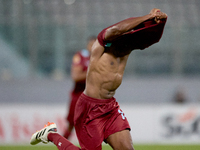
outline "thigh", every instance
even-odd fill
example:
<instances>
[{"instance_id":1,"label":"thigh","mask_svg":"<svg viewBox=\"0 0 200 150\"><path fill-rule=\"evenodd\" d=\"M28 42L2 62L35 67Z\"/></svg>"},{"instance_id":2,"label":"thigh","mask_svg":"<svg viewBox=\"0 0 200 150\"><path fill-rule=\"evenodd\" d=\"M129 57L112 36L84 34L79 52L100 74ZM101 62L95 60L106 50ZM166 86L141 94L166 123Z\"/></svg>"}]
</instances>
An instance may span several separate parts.
<instances>
[{"instance_id":1,"label":"thigh","mask_svg":"<svg viewBox=\"0 0 200 150\"><path fill-rule=\"evenodd\" d=\"M82 149L93 150L100 150L102 149L102 145L101 145L103 141L104 137L102 124L99 122L98 124L98 119L95 120L87 124L75 124L75 126L77 137L79 141L79 143Z\"/></svg>"},{"instance_id":2,"label":"thigh","mask_svg":"<svg viewBox=\"0 0 200 150\"><path fill-rule=\"evenodd\" d=\"M134 150L133 145L132 139L130 133L130 131L128 130L122 130L124 131L120 131L110 135L106 140L107 143L115 150Z\"/></svg>"},{"instance_id":3,"label":"thigh","mask_svg":"<svg viewBox=\"0 0 200 150\"><path fill-rule=\"evenodd\" d=\"M74 117L75 123L75 129L77 136L80 145L83 150L100 150L102 149L101 145L103 140L104 140L104 125L106 120L102 119L101 117L95 118L94 114L91 113L91 109L93 108L93 105L86 101L81 99L80 98L77 102L75 109L75 119Z\"/></svg>"}]
</instances>

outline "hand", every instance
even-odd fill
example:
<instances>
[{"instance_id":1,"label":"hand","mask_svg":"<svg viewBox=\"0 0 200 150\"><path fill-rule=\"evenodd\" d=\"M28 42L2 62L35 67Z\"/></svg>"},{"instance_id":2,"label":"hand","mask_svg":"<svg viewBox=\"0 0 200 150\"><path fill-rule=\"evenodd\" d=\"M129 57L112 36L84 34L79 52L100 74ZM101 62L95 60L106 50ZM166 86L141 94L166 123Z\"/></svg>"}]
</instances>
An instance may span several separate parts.
<instances>
[{"instance_id":1,"label":"hand","mask_svg":"<svg viewBox=\"0 0 200 150\"><path fill-rule=\"evenodd\" d=\"M155 19L156 23L159 23L161 19L167 18L167 14L160 11L160 9L155 8L150 11L151 19L155 18L154 21Z\"/></svg>"},{"instance_id":2,"label":"hand","mask_svg":"<svg viewBox=\"0 0 200 150\"><path fill-rule=\"evenodd\" d=\"M150 11L150 13L148 14L152 15L153 19L155 16L156 12L160 12L160 9L154 8Z\"/></svg>"},{"instance_id":3,"label":"hand","mask_svg":"<svg viewBox=\"0 0 200 150\"><path fill-rule=\"evenodd\" d=\"M155 19L154 19L156 23L157 23L161 22L159 21L165 18L167 18L167 14L159 11L158 10L155 14Z\"/></svg>"}]
</instances>

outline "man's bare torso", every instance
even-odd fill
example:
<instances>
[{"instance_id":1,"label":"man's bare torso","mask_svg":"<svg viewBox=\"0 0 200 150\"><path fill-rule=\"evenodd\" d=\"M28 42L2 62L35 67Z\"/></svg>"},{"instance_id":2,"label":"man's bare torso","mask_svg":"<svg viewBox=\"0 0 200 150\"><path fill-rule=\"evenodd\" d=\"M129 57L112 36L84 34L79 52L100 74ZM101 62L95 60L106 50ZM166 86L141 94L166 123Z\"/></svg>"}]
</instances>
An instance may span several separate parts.
<instances>
[{"instance_id":1,"label":"man's bare torso","mask_svg":"<svg viewBox=\"0 0 200 150\"><path fill-rule=\"evenodd\" d=\"M115 54L113 54L112 49L107 51L97 42L95 42L94 50L92 52L90 63L88 70L86 84L86 88L84 92L87 95L94 98L101 99L108 99L114 96L116 90L120 85L121 84L126 64L129 54L119 57L121 56L115 56ZM92 54L95 53L95 55Z\"/></svg>"}]
</instances>

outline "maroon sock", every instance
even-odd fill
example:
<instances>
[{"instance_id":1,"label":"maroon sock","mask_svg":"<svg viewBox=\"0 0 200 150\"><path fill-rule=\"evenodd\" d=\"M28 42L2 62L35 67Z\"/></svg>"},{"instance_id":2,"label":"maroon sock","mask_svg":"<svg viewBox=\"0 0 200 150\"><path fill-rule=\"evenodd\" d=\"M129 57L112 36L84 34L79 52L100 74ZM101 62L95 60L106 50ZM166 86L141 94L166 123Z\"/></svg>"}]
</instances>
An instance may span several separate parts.
<instances>
[{"instance_id":1,"label":"maroon sock","mask_svg":"<svg viewBox=\"0 0 200 150\"><path fill-rule=\"evenodd\" d=\"M48 136L48 140L52 142L56 145L59 150L81 150L80 148L74 145L69 141L65 138L57 133L49 133Z\"/></svg>"}]
</instances>

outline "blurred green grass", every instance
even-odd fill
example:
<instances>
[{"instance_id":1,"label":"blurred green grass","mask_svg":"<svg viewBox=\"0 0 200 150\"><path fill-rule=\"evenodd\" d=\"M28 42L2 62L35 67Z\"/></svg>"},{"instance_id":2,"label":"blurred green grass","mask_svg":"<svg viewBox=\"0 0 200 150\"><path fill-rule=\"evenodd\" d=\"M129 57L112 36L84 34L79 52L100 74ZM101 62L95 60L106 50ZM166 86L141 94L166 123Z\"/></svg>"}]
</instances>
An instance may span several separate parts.
<instances>
[{"instance_id":1,"label":"blurred green grass","mask_svg":"<svg viewBox=\"0 0 200 150\"><path fill-rule=\"evenodd\" d=\"M134 145L135 150L200 150L200 145ZM57 147L55 146L0 146L0 150L57 150ZM103 150L112 150L112 148L108 145L103 145Z\"/></svg>"}]
</instances>

